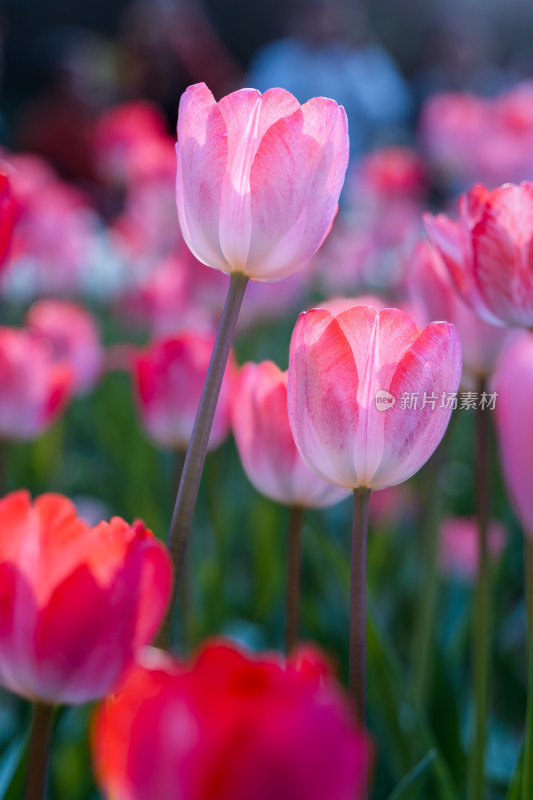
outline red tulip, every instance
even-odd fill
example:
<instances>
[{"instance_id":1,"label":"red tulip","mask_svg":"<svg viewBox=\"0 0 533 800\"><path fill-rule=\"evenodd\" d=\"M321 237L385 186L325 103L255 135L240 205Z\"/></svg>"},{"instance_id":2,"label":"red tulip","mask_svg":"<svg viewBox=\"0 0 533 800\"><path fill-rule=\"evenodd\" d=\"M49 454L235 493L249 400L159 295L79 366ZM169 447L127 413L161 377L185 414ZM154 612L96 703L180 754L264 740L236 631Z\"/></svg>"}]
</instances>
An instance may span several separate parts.
<instances>
[{"instance_id":1,"label":"red tulip","mask_svg":"<svg viewBox=\"0 0 533 800\"><path fill-rule=\"evenodd\" d=\"M525 530L529 535L533 537L533 494L531 484L531 476L533 468L533 408L531 400L533 396L533 337L530 332L523 334L503 353L495 372L492 388L499 394L495 405L496 425L499 443L500 457L507 486L516 511Z\"/></svg>"},{"instance_id":2,"label":"red tulip","mask_svg":"<svg viewBox=\"0 0 533 800\"><path fill-rule=\"evenodd\" d=\"M454 222L442 213L434 217L426 213L424 219L429 239L440 253L458 291L474 311L483 319L491 324L526 327L533 326L533 182L517 185L507 184L491 192L479 184L460 198L460 222Z\"/></svg>"},{"instance_id":3,"label":"red tulip","mask_svg":"<svg viewBox=\"0 0 533 800\"><path fill-rule=\"evenodd\" d=\"M149 436L161 446L176 449L186 450L190 439L200 398L214 343L214 335L188 332L155 341L139 354L134 362L133 374L139 410L143 424ZM229 433L231 386L233 366L230 360L223 382L209 442L210 450L218 447Z\"/></svg>"},{"instance_id":4,"label":"red tulip","mask_svg":"<svg viewBox=\"0 0 533 800\"><path fill-rule=\"evenodd\" d=\"M419 241L411 258L410 290L415 304L419 306L417 320L424 324L437 320L447 321L455 325L461 341L464 369L471 377L478 378L491 374L494 368L496 360L509 334L507 330L484 322L468 307L458 294L437 251L424 241Z\"/></svg>"},{"instance_id":5,"label":"red tulip","mask_svg":"<svg viewBox=\"0 0 533 800\"><path fill-rule=\"evenodd\" d=\"M102 697L111 690L140 647L150 642L162 618L169 598L171 577L170 561L163 547L140 521L131 526L118 517L92 528L77 518L73 504L61 495L44 494L32 503L27 492L19 491L0 499L0 683L12 691L29 699L54 704L59 703L76 704Z\"/></svg>"},{"instance_id":6,"label":"red tulip","mask_svg":"<svg viewBox=\"0 0 533 800\"><path fill-rule=\"evenodd\" d=\"M70 395L72 384L72 377L70 368L63 364L56 363L52 355L49 344L27 329L0 328L0 438L19 440L32 439L40 435L54 423L64 408Z\"/></svg>"},{"instance_id":7,"label":"red tulip","mask_svg":"<svg viewBox=\"0 0 533 800\"><path fill-rule=\"evenodd\" d=\"M305 507L323 507L334 504L344 497L345 493L318 478L303 462L294 442L289 423L287 404L287 372L283 372L270 360L259 364L247 363L240 371L234 386L232 408L232 425L240 457L247 476L258 491L283 505Z\"/></svg>"},{"instance_id":8,"label":"red tulip","mask_svg":"<svg viewBox=\"0 0 533 800\"><path fill-rule=\"evenodd\" d=\"M18 204L13 195L9 179L3 172L0 172L0 270L6 262L9 254L13 230L18 216Z\"/></svg>"},{"instance_id":9,"label":"red tulip","mask_svg":"<svg viewBox=\"0 0 533 800\"><path fill-rule=\"evenodd\" d=\"M346 115L343 108L327 98L313 98L303 106L288 92L279 88L269 90L263 95L253 89L242 89L223 98L217 103L204 83L188 87L181 99L178 118L177 171L177 203L179 220L185 240L199 261L228 273L243 272L253 280L268 281L284 278L304 266L321 245L333 221L348 162L348 139Z\"/></svg>"},{"instance_id":10,"label":"red tulip","mask_svg":"<svg viewBox=\"0 0 533 800\"><path fill-rule=\"evenodd\" d=\"M40 300L32 305L26 316L25 323L40 336L51 344L53 358L58 363L64 363L71 367L74 391L81 394L90 391L98 381L102 368L104 355L96 320L90 312L82 306L70 302L55 300Z\"/></svg>"},{"instance_id":11,"label":"red tulip","mask_svg":"<svg viewBox=\"0 0 533 800\"><path fill-rule=\"evenodd\" d=\"M454 326L443 322L432 323L420 331L405 313L397 309L386 309L378 313L368 306L359 306L334 316L328 310L316 309L300 315L291 340L288 387L289 419L296 444L306 464L323 479L347 489L362 487L379 489L402 482L411 476L426 462L441 440L451 415L450 406L446 407L449 394L456 394L461 374L461 359L459 339Z\"/></svg>"},{"instance_id":12,"label":"red tulip","mask_svg":"<svg viewBox=\"0 0 533 800\"><path fill-rule=\"evenodd\" d=\"M93 734L95 770L107 796L132 800L274 800L357 800L363 796L361 781L362 767L368 745L364 733L350 727L344 702L322 658L313 651L305 650L286 663L276 656L255 657L228 644L212 643L204 648L190 665L180 664L153 650L130 672L118 693L108 698L98 713Z\"/></svg>"}]
</instances>

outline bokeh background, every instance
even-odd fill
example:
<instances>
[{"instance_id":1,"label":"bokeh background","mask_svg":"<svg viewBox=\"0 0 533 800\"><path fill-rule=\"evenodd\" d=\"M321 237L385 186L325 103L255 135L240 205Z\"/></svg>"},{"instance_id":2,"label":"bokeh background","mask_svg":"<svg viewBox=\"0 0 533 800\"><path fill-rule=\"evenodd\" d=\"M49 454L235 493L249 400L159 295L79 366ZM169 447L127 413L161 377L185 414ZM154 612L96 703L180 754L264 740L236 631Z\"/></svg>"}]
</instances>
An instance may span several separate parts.
<instances>
[{"instance_id":1,"label":"bokeh background","mask_svg":"<svg viewBox=\"0 0 533 800\"><path fill-rule=\"evenodd\" d=\"M26 241L2 281L2 324L21 325L29 304L38 297L60 294L80 300L98 316L109 367L91 394L74 399L57 425L33 442L5 444L5 491L25 486L34 494L54 489L75 498L87 518L140 517L163 539L171 516L180 456L150 443L140 423L128 368L127 350L170 328L165 315L176 315L180 325L208 325L221 309L226 285L206 280L189 308L180 287L174 304L163 302L169 283L152 284L153 272L180 247L172 190L173 164L166 151L153 169L117 183L103 167L97 142L102 118L121 103L149 100L160 110L165 136L173 137L180 94L189 84L205 80L217 98L241 86L285 86L302 101L323 93L346 105L350 123L352 170L342 201L341 226L371 224L377 232L372 242L340 236L319 258L309 281L292 280L271 294L250 293L236 346L237 362L270 358L286 369L290 336L299 311L328 296L369 291L401 295L401 276L425 207L442 208L476 176L442 168L421 132L421 115L429 99L442 91L462 91L492 99L533 78L533 7L528 0L367 0L271 0L262 4L242 0L4 0L0 8L0 145L31 183L35 176L17 157L31 152L47 160L59 180L81 191L83 213L73 221L58 210L47 239L47 259ZM372 496L369 559L369 724L377 749L375 800L385 799L405 773L431 749L446 761L459 788L465 783L465 758L471 727L470 639L473 603L472 576L443 567L438 581L429 693L418 696L413 634L424 588L423 555L436 504L448 517L474 514L473 412L457 411L438 459L405 486ZM200 494L179 623L179 642L184 651L216 632L231 635L255 648L283 647L287 511L262 497L246 482L232 439L209 455ZM491 450L492 512L505 528L505 546L495 569L493 637L494 662L488 759L492 798L504 798L520 747L526 694L525 623L522 577L522 534L505 496L494 441ZM305 516L302 633L324 647L346 679L348 614L350 503ZM99 797L91 776L88 745L90 708L59 711L52 758L50 799L89 800ZM379 203L365 207L365 184L357 179L359 161L369 151L392 145L409 146L421 159L424 180L385 216ZM19 798L24 772L24 746L30 711L25 703L2 693L0 708L0 798ZM430 770L419 797L440 797L439 781ZM533 170L519 163L520 177L533 179ZM506 180L503 166L494 182Z\"/></svg>"}]
</instances>

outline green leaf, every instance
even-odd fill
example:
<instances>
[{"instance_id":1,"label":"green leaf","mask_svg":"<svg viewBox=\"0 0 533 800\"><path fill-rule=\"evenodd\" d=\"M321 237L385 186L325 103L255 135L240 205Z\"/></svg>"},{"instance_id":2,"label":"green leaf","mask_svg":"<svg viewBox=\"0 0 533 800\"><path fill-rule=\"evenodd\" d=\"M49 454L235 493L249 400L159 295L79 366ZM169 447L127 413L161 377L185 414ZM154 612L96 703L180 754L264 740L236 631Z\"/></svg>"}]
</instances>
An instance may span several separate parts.
<instances>
[{"instance_id":1,"label":"green leaf","mask_svg":"<svg viewBox=\"0 0 533 800\"><path fill-rule=\"evenodd\" d=\"M6 749L3 754L0 764L0 800L14 800L21 795L25 779L25 768L31 725L26 732L18 736Z\"/></svg>"},{"instance_id":2,"label":"green leaf","mask_svg":"<svg viewBox=\"0 0 533 800\"><path fill-rule=\"evenodd\" d=\"M524 750L523 744L520 749L506 797L506 800L520 800L522 787L523 764Z\"/></svg>"},{"instance_id":3,"label":"green leaf","mask_svg":"<svg viewBox=\"0 0 533 800\"><path fill-rule=\"evenodd\" d=\"M386 632L380 624L375 607L370 597L367 597L367 643L369 651L379 648L380 659L387 666L388 678L394 685L397 695L409 709L412 716L413 729L425 748L430 751L435 751L435 756L432 763L432 771L435 777L434 782L441 800L456 800L458 794L449 767L438 746L432 730L416 696L413 687L405 673L403 666Z\"/></svg>"},{"instance_id":4,"label":"green leaf","mask_svg":"<svg viewBox=\"0 0 533 800\"><path fill-rule=\"evenodd\" d=\"M426 755L402 780L388 798L388 800L416 800L427 779L429 770L437 758L437 753L435 749L431 749Z\"/></svg>"}]
</instances>

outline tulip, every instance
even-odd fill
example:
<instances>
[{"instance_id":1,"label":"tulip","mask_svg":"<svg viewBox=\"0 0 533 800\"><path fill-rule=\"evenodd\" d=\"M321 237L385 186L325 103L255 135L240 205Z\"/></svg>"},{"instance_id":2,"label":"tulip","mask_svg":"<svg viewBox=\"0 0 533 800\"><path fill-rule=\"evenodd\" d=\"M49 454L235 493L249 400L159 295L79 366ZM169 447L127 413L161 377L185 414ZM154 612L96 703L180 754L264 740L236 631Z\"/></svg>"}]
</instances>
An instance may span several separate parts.
<instances>
[{"instance_id":1,"label":"tulip","mask_svg":"<svg viewBox=\"0 0 533 800\"><path fill-rule=\"evenodd\" d=\"M97 323L92 314L82 306L71 302L51 300L40 300L32 305L27 314L25 321L28 326L51 345L53 359L58 363L64 363L72 369L73 389L76 393L84 394L93 389L99 379L103 364L104 356Z\"/></svg>"},{"instance_id":2,"label":"tulip","mask_svg":"<svg viewBox=\"0 0 533 800\"><path fill-rule=\"evenodd\" d=\"M72 384L72 376L70 368L55 361L48 343L28 330L0 327L0 439L13 440L30 440L39 436L54 423L64 408L70 395Z\"/></svg>"},{"instance_id":3,"label":"tulip","mask_svg":"<svg viewBox=\"0 0 533 800\"><path fill-rule=\"evenodd\" d=\"M98 780L106 796L134 800L248 800L349 800L361 800L363 766L368 747L364 731L350 727L343 699L321 655L307 648L286 663L276 656L254 656L229 644L219 642L205 645L190 665L177 662L157 651L145 651L116 694L109 697L98 711L93 729L93 759Z\"/></svg>"},{"instance_id":4,"label":"tulip","mask_svg":"<svg viewBox=\"0 0 533 800\"><path fill-rule=\"evenodd\" d=\"M281 279L301 268L313 256L328 233L335 215L348 161L347 121L344 109L327 98L314 98L302 106L289 92L278 88L269 90L263 95L252 89L242 89L225 97L217 104L205 84L198 84L188 88L180 100L177 153L178 166L176 191L179 221L185 241L200 261L228 273L243 273L253 280L266 281Z\"/></svg>"},{"instance_id":5,"label":"tulip","mask_svg":"<svg viewBox=\"0 0 533 800\"><path fill-rule=\"evenodd\" d=\"M232 408L232 424L238 450L247 477L259 492L283 505L316 508L332 505L342 499L346 493L317 477L303 462L294 442L289 423L287 405L287 389L288 373L281 370L270 360L258 364L248 363L241 368L234 386Z\"/></svg>"},{"instance_id":6,"label":"tulip","mask_svg":"<svg viewBox=\"0 0 533 800\"><path fill-rule=\"evenodd\" d=\"M237 91L216 102L204 83L187 88L180 102L178 126L176 199L180 224L185 241L195 256L209 266L231 275L227 296L182 474L169 535L177 582L182 568L215 408L247 284L249 279L270 282L287 277L302 267L315 253L329 231L335 215L347 165L349 148L346 114L332 99L313 98L303 106L289 93L281 89L271 89L263 95L251 88ZM169 638L170 622L167 616L165 639Z\"/></svg>"},{"instance_id":7,"label":"tulip","mask_svg":"<svg viewBox=\"0 0 533 800\"><path fill-rule=\"evenodd\" d=\"M335 315L324 309L315 309L300 315L291 340L288 385L289 418L295 442L306 464L320 477L338 486L354 491L350 610L350 697L353 717L363 724L366 718L366 547L369 491L395 485L406 480L424 464L440 442L452 413L446 406L446 398L457 391L461 373L460 341L453 326L444 322L433 323L420 331L405 313L397 309L385 309L379 312L367 306L359 306Z\"/></svg>"},{"instance_id":8,"label":"tulip","mask_svg":"<svg viewBox=\"0 0 533 800\"><path fill-rule=\"evenodd\" d=\"M232 424L238 451L247 476L258 491L277 502L290 507L289 534L289 551L287 575L287 606L286 649L291 652L297 639L299 624L301 545L303 514L303 508L324 507L337 503L346 496L346 492L321 480L304 464L294 442L289 423L287 405L287 372L282 372L271 360L258 364L248 363L241 368L234 386L232 406Z\"/></svg>"},{"instance_id":9,"label":"tulip","mask_svg":"<svg viewBox=\"0 0 533 800\"><path fill-rule=\"evenodd\" d=\"M133 360L133 376L138 406L143 426L150 437L161 447L185 451L190 439L214 342L214 336L206 333L184 332L171 337L157 340L152 343ZM228 435L230 426L230 406L233 365L231 360L225 373L209 440L209 450L218 447Z\"/></svg>"},{"instance_id":10,"label":"tulip","mask_svg":"<svg viewBox=\"0 0 533 800\"><path fill-rule=\"evenodd\" d=\"M514 341L512 345L503 352L493 379L493 388L498 394L495 409L495 416L501 462L506 483L513 505L527 537L533 538L533 496L530 477L533 466L533 453L530 434L533 424L533 407L531 401L533 394L533 336L528 332Z\"/></svg>"},{"instance_id":11,"label":"tulip","mask_svg":"<svg viewBox=\"0 0 533 800\"><path fill-rule=\"evenodd\" d=\"M429 239L441 256L459 293L476 314L490 324L505 326L528 327L533 326L533 263L531 255L533 251L533 183L524 182L518 185L506 184L491 192L478 184L459 199L460 222L453 221L443 214L435 216L426 213L424 220Z\"/></svg>"},{"instance_id":12,"label":"tulip","mask_svg":"<svg viewBox=\"0 0 533 800\"><path fill-rule=\"evenodd\" d=\"M102 697L110 691L133 658L137 648L150 642L163 616L170 592L171 574L169 559L163 547L139 521L130 526L118 517L92 528L77 517L75 507L67 498L52 494L42 495L32 503L27 491L17 491L0 499L0 564L2 595L0 614L0 684L24 698L48 704L79 704Z\"/></svg>"},{"instance_id":13,"label":"tulip","mask_svg":"<svg viewBox=\"0 0 533 800\"><path fill-rule=\"evenodd\" d=\"M460 341L453 325L437 321L420 331L405 313L397 309L386 309L378 313L368 306L360 306L334 316L328 310L316 309L300 315L291 340L288 385L289 419L296 444L306 464L321 478L345 489L381 489L407 480L424 464L442 439L451 414L450 408L445 408L447 394L457 391L461 373Z\"/></svg>"},{"instance_id":14,"label":"tulip","mask_svg":"<svg viewBox=\"0 0 533 800\"><path fill-rule=\"evenodd\" d=\"M426 242L421 240L417 244L411 258L411 269L409 287L413 301L418 308L417 320L425 324L435 320L444 320L454 324L460 337L464 370L476 383L491 374L501 350L509 334L507 330L487 323L480 319L459 296L449 276L446 268L438 252Z\"/></svg>"}]
</instances>

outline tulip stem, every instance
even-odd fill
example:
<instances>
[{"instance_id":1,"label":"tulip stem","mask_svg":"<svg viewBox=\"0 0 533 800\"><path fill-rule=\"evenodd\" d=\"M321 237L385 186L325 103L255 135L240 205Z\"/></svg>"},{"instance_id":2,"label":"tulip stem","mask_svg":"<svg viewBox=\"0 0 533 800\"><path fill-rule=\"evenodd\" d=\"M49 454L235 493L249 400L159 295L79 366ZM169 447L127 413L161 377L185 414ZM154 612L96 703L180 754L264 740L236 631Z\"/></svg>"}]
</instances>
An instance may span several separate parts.
<instances>
[{"instance_id":1,"label":"tulip stem","mask_svg":"<svg viewBox=\"0 0 533 800\"><path fill-rule=\"evenodd\" d=\"M476 587L475 612L473 636L473 679L475 694L475 725L473 745L470 758L469 791L468 795L471 800L482 800L486 797L484 783L488 704L490 653L490 600L491 582L488 546L489 498L490 487L489 462L489 417L486 411L478 407L476 414L477 459L476 468L476 498L479 538L479 566ZM486 390L485 380L480 380L479 395Z\"/></svg>"},{"instance_id":2,"label":"tulip stem","mask_svg":"<svg viewBox=\"0 0 533 800\"><path fill-rule=\"evenodd\" d=\"M298 640L300 623L301 574L302 529L303 519L303 507L294 506L289 509L289 531L288 554L286 607L286 650L288 655L292 652Z\"/></svg>"},{"instance_id":3,"label":"tulip stem","mask_svg":"<svg viewBox=\"0 0 533 800\"><path fill-rule=\"evenodd\" d=\"M356 488L354 492L354 506L351 563L350 609L349 685L350 709L353 722L359 726L366 727L366 569L368 522L368 513L370 490L366 488ZM365 800L367 796L368 766L365 758L364 771Z\"/></svg>"},{"instance_id":4,"label":"tulip stem","mask_svg":"<svg viewBox=\"0 0 533 800\"><path fill-rule=\"evenodd\" d=\"M416 612L411 659L411 668L414 690L420 703L424 707L428 691L432 660L432 651L434 640L438 582L438 560L441 505L441 496L439 488L439 475L442 462L441 454L437 451L428 464L425 488L427 492L422 524L424 539L422 543L423 574L420 598L416 605Z\"/></svg>"},{"instance_id":5,"label":"tulip stem","mask_svg":"<svg viewBox=\"0 0 533 800\"><path fill-rule=\"evenodd\" d=\"M53 706L37 702L33 706L33 717L29 748L25 800L42 800L45 796L48 754L50 745L53 719Z\"/></svg>"},{"instance_id":6,"label":"tulip stem","mask_svg":"<svg viewBox=\"0 0 533 800\"><path fill-rule=\"evenodd\" d=\"M232 273L225 305L210 362L183 468L168 538L168 544L172 559L174 571L174 583L171 601L162 629L157 641L159 645L168 648L171 643L171 635L172 621L179 583L184 563L189 534L196 502L214 416L224 374L233 340L239 314L248 280L247 276L242 273Z\"/></svg>"},{"instance_id":7,"label":"tulip stem","mask_svg":"<svg viewBox=\"0 0 533 800\"><path fill-rule=\"evenodd\" d=\"M522 789L522 799L527 800L533 796L533 539L526 531L525 536L525 589L528 630L528 677L526 723L523 760Z\"/></svg>"}]
</instances>

